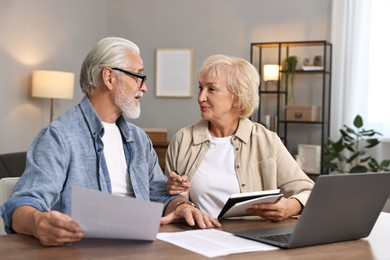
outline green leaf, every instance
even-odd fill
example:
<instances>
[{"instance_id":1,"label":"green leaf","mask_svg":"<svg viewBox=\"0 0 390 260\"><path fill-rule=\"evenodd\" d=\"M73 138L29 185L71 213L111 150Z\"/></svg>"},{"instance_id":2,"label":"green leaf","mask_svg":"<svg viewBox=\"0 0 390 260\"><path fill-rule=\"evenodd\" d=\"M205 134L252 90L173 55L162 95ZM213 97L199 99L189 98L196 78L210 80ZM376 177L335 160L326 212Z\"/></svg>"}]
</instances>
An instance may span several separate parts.
<instances>
[{"instance_id":1,"label":"green leaf","mask_svg":"<svg viewBox=\"0 0 390 260\"><path fill-rule=\"evenodd\" d=\"M364 131L360 131L360 134L363 136L371 137L376 135L377 134L382 135L377 132L373 130L362 130Z\"/></svg>"},{"instance_id":2,"label":"green leaf","mask_svg":"<svg viewBox=\"0 0 390 260\"><path fill-rule=\"evenodd\" d=\"M356 128L361 128L363 125L363 120L361 116L359 115L357 115L354 120L353 123Z\"/></svg>"},{"instance_id":3,"label":"green leaf","mask_svg":"<svg viewBox=\"0 0 390 260\"><path fill-rule=\"evenodd\" d=\"M378 139L367 139L365 140L368 144L363 147L367 148L370 148L375 146L379 144L380 143Z\"/></svg>"},{"instance_id":4,"label":"green leaf","mask_svg":"<svg viewBox=\"0 0 390 260\"><path fill-rule=\"evenodd\" d=\"M339 140L336 144L335 142L332 147L333 147L334 151L339 153L340 152L344 149L344 145L342 141L343 140Z\"/></svg>"},{"instance_id":5,"label":"green leaf","mask_svg":"<svg viewBox=\"0 0 390 260\"><path fill-rule=\"evenodd\" d=\"M350 173L363 173L368 172L368 168L365 166L361 165L357 165L355 166L350 169Z\"/></svg>"},{"instance_id":6,"label":"green leaf","mask_svg":"<svg viewBox=\"0 0 390 260\"><path fill-rule=\"evenodd\" d=\"M355 152L354 145L352 144L344 144L344 149L348 149L347 150L354 153Z\"/></svg>"},{"instance_id":7,"label":"green leaf","mask_svg":"<svg viewBox=\"0 0 390 260\"><path fill-rule=\"evenodd\" d=\"M356 152L350 156L348 160L347 159L347 163L350 163L358 157L362 155L362 151L358 151Z\"/></svg>"},{"instance_id":8,"label":"green leaf","mask_svg":"<svg viewBox=\"0 0 390 260\"><path fill-rule=\"evenodd\" d=\"M371 159L368 163L368 165L370 169L370 171L377 172L379 171L380 167L380 166L377 161L373 158L371 158Z\"/></svg>"},{"instance_id":9,"label":"green leaf","mask_svg":"<svg viewBox=\"0 0 390 260\"><path fill-rule=\"evenodd\" d=\"M359 134L355 132L354 129L350 128L346 126L344 127L347 129L343 130L339 130L342 132L342 137L343 135L344 139L346 138L351 139L355 139L350 135L349 134L357 135Z\"/></svg>"},{"instance_id":10,"label":"green leaf","mask_svg":"<svg viewBox=\"0 0 390 260\"><path fill-rule=\"evenodd\" d=\"M384 160L380 163L380 167L382 168L386 168L389 167L390 163L390 160Z\"/></svg>"}]
</instances>

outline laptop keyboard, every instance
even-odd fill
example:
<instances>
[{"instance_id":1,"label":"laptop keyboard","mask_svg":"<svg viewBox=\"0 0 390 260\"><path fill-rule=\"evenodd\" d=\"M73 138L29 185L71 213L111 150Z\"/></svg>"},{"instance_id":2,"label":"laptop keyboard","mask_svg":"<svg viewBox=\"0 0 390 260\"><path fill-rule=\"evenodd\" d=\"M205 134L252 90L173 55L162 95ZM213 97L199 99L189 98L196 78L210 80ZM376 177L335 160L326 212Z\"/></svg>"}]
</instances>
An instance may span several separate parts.
<instances>
[{"instance_id":1,"label":"laptop keyboard","mask_svg":"<svg viewBox=\"0 0 390 260\"><path fill-rule=\"evenodd\" d=\"M282 234L266 236L261 236L261 238L263 238L274 241L284 243L288 243L288 242L290 239L292 234L290 233L285 233L287 234Z\"/></svg>"}]
</instances>

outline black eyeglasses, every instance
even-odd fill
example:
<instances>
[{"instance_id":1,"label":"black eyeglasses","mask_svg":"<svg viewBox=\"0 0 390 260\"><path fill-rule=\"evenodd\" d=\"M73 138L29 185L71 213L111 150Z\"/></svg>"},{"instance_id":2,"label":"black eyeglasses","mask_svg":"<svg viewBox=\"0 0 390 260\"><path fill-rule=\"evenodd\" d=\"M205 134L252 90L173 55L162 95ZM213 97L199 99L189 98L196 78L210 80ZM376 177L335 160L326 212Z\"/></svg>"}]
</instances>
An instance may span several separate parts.
<instances>
[{"instance_id":1,"label":"black eyeglasses","mask_svg":"<svg viewBox=\"0 0 390 260\"><path fill-rule=\"evenodd\" d=\"M139 87L142 88L143 85L147 79L147 76L146 75L132 72L122 69L118 68L111 68L112 70L116 70L124 73L130 76L133 76L137 78L141 79L141 83Z\"/></svg>"}]
</instances>

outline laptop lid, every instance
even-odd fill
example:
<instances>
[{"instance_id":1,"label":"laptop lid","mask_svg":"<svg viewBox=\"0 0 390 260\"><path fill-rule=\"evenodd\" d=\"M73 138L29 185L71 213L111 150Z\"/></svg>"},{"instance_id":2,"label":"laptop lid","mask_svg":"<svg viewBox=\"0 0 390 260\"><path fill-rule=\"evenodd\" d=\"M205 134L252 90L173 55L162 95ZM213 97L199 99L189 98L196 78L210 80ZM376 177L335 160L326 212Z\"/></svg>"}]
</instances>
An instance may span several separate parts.
<instances>
[{"instance_id":1,"label":"laptop lid","mask_svg":"<svg viewBox=\"0 0 390 260\"><path fill-rule=\"evenodd\" d=\"M239 232L235 233L237 235L259 241L286 248L291 248L358 239L365 237L369 235L374 225L390 194L390 173L362 173L360 174L348 174L320 175L317 179L314 187L297 224L293 227L269 229L263 229ZM275 235L288 232L292 232L289 242L283 243L263 238L264 236Z\"/></svg>"}]
</instances>

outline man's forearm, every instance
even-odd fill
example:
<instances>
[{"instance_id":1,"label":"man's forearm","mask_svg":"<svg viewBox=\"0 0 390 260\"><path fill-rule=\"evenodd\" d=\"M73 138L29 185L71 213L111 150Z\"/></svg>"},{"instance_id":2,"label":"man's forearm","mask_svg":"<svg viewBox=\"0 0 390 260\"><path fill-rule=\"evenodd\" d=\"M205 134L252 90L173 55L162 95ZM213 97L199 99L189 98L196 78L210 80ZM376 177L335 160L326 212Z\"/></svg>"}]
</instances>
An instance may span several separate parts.
<instances>
[{"instance_id":1,"label":"man's forearm","mask_svg":"<svg viewBox=\"0 0 390 260\"><path fill-rule=\"evenodd\" d=\"M35 221L34 214L39 213L38 210L30 206L21 206L14 211L12 218L12 228L16 233L20 233L28 235L35 235Z\"/></svg>"}]
</instances>

